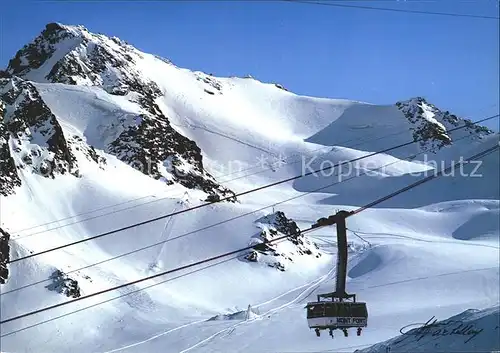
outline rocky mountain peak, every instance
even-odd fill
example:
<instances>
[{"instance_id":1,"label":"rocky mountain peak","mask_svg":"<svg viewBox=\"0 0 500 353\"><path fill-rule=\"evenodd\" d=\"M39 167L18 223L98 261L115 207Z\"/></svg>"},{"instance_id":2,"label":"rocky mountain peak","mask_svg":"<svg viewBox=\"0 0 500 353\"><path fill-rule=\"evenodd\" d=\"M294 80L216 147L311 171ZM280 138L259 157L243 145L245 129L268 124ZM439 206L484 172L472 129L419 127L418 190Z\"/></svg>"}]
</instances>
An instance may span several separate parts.
<instances>
[{"instance_id":1,"label":"rocky mountain peak","mask_svg":"<svg viewBox=\"0 0 500 353\"><path fill-rule=\"evenodd\" d=\"M474 137L479 139L494 132L487 128L473 123L467 119L460 118L450 112L441 110L422 97L415 97L404 101L397 102L396 105L399 109L412 125L410 129L413 133L414 140L420 140L420 146L423 150L430 151L435 151L448 145L452 144L453 140L451 135L448 130L465 125L464 131Z\"/></svg>"},{"instance_id":2,"label":"rocky mountain peak","mask_svg":"<svg viewBox=\"0 0 500 353\"><path fill-rule=\"evenodd\" d=\"M143 54L130 45L116 37L110 37L100 34L91 33L84 26L68 26L57 23L49 23L45 28L33 41L22 48L9 63L7 70L7 74L19 76L31 81L61 83L79 85L100 86L110 93L124 95L130 90L140 93L144 92L144 88L148 89L147 94L160 94L158 87L152 87L152 83L142 78L139 71L134 67Z\"/></svg>"},{"instance_id":3,"label":"rocky mountain peak","mask_svg":"<svg viewBox=\"0 0 500 353\"><path fill-rule=\"evenodd\" d=\"M77 37L83 37L83 32L89 32L82 26L67 26L57 23L49 23L41 33L31 42L27 44L17 52L14 58L9 61L7 72L12 75L23 76L27 74L32 70L38 69L47 62L56 51L59 44L66 40L73 39Z\"/></svg>"}]
</instances>

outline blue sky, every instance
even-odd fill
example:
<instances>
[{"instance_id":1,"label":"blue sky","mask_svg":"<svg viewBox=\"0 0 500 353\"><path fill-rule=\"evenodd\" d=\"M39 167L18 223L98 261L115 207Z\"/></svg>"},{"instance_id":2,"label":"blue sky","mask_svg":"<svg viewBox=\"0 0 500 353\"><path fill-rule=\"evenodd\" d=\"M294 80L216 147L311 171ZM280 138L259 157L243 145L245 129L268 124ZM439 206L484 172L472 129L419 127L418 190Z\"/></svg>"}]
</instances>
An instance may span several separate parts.
<instances>
[{"instance_id":1,"label":"blue sky","mask_svg":"<svg viewBox=\"0 0 500 353\"><path fill-rule=\"evenodd\" d=\"M6 0L0 14L0 66L4 68L17 50L32 39L50 22L84 25L91 31L120 37L143 51L160 55L173 61L176 65L221 76L242 76L248 74L264 82L279 82L295 93L320 97L345 98L379 104L389 104L415 96L423 96L440 108L474 119L497 113L499 108L499 21L495 20L366 10L270 1L69 1L34 1ZM498 17L498 0L474 0L406 1L386 0L382 1L331 1L331 3L429 11L463 13ZM498 130L498 119L488 125Z\"/></svg>"}]
</instances>

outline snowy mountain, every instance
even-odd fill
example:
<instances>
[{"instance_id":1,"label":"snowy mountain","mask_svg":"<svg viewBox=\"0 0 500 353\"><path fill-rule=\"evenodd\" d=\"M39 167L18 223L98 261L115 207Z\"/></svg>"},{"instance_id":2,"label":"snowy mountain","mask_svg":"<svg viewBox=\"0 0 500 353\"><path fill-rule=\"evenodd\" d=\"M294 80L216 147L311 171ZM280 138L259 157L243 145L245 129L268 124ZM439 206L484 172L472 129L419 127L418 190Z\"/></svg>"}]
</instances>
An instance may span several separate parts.
<instances>
[{"instance_id":1,"label":"snowy mountain","mask_svg":"<svg viewBox=\"0 0 500 353\"><path fill-rule=\"evenodd\" d=\"M127 96L127 102L134 104L135 113L118 110L107 112L109 116L106 123L94 127L101 143L96 146L113 155L146 174L170 184L178 182L190 188L199 188L215 197L231 195L231 191L221 187L204 171L201 152L195 142L184 137L175 130L154 101L162 92L155 82L142 75L137 69L137 63L142 57L141 53L118 39L89 33L85 28L49 24L37 38L18 52L10 62L6 72L15 77L5 83L9 90L2 94L6 104L15 106L15 111L6 111L4 120L11 133L17 133L8 127L22 119L18 115L27 114L28 109L38 109L50 114L50 110L39 95L36 87L19 79L40 82L64 83L70 85L97 86L112 95ZM36 117L36 121L25 121L21 128L34 130L32 134L43 124L55 130L42 131L42 135L48 134L52 140L43 142L47 145L47 152L55 153L50 168L45 160L34 166L35 170L52 174L56 171L63 171L68 168L75 168L74 163L75 158L71 153L56 119L53 115L49 117ZM66 135L68 139L73 138L75 149L80 148L97 163L104 162L86 142L91 138L86 131L72 131L68 128ZM18 102L20 93L27 95L30 105ZM58 161L64 161L68 166L56 165ZM31 159L29 150L22 158Z\"/></svg>"},{"instance_id":2,"label":"snowy mountain","mask_svg":"<svg viewBox=\"0 0 500 353\"><path fill-rule=\"evenodd\" d=\"M249 77L218 77L178 67L168 60L141 51L115 37L92 33L83 27L51 23L32 42L20 49L0 76L0 276L1 320L93 293L240 248L253 247L235 257L153 279L0 325L0 350L11 352L66 352L69 345L74 352L234 352L354 351L397 336L401 327L427 319L428 313L444 319L466 310L488 308L499 302L499 155L497 151L444 176L388 200L348 219L350 255L347 290L368 303L369 325L361 337L318 338L306 325L304 305L318 294L331 291L335 281L335 227L327 227L302 235L301 230L341 209L353 210L498 143L498 134L434 106L420 96L385 106L353 101L299 96L277 84L263 83ZM208 201L222 201L84 242L78 241L202 204ZM237 194L282 180L289 181L242 196ZM417 142L384 153L372 154L411 141ZM74 242L80 243L42 254L37 253ZM262 244L266 240L285 236L279 243ZM336 168L340 161L358 160ZM308 173L328 166L323 173Z\"/></svg>"},{"instance_id":3,"label":"snowy mountain","mask_svg":"<svg viewBox=\"0 0 500 353\"><path fill-rule=\"evenodd\" d=\"M444 320L439 320L432 318L422 325L412 325L414 328L409 327L402 330L403 334L397 337L369 348L355 351L357 353L381 353L402 351L423 352L492 352L497 351L500 344L500 312L498 304L497 306L481 310L467 310L459 314Z\"/></svg>"}]
</instances>

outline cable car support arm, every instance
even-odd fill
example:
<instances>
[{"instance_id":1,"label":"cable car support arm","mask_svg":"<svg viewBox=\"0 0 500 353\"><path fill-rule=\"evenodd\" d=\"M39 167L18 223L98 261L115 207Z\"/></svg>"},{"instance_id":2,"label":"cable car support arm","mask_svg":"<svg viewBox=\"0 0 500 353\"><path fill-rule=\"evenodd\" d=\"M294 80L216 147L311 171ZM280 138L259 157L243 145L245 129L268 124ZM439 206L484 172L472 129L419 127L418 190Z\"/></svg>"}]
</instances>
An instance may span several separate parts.
<instances>
[{"instance_id":1,"label":"cable car support arm","mask_svg":"<svg viewBox=\"0 0 500 353\"><path fill-rule=\"evenodd\" d=\"M332 301L341 301L350 299L352 298L356 302L356 294L347 294L346 289L347 263L348 254L347 237L346 218L353 213L352 212L344 211L340 211L333 215L327 218L321 218L311 227L313 228L337 224L336 225L337 239L337 249L338 247L337 258L336 285L335 292L318 295L318 301L322 298L332 298Z\"/></svg>"}]
</instances>

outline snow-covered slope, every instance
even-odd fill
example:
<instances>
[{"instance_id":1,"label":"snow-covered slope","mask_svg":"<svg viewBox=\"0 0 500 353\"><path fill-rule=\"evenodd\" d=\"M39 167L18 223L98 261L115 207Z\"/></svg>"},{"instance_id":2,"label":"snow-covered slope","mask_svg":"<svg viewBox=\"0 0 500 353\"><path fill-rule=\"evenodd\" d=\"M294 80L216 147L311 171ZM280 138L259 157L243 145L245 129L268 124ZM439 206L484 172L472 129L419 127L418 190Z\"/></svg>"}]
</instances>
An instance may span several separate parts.
<instances>
[{"instance_id":1,"label":"snow-covered slope","mask_svg":"<svg viewBox=\"0 0 500 353\"><path fill-rule=\"evenodd\" d=\"M409 351L414 352L496 352L500 344L500 314L499 305L493 307L481 310L470 309L452 317L442 320L438 320L432 317L425 323L418 325L407 325L409 326L400 332L404 333L400 336L376 345L368 349L358 350L354 352L361 353L380 353Z\"/></svg>"},{"instance_id":2,"label":"snow-covered slope","mask_svg":"<svg viewBox=\"0 0 500 353\"><path fill-rule=\"evenodd\" d=\"M498 303L499 191L499 151L450 175L429 182L348 219L351 262L348 289L369 305L369 326L360 338L318 339L306 326L304 304L334 286L334 229L326 228L295 237L296 232L339 209L354 209L498 143L498 134L441 110L419 96L387 107L352 101L298 96L275 85L238 77L223 78L177 67L168 60L142 52L119 39L89 32L85 27L49 24L37 38L18 52L0 76L0 279L2 320L247 246L254 248L218 265L198 266L1 325L1 351L48 351L103 352L195 352L243 352L352 351L396 336L403 325L424 320L431 309L436 317L447 317L470 308L484 308ZM225 201L9 264L12 260L221 198ZM417 139L417 143L361 159L357 162L237 197L240 192L363 156ZM290 236L274 246L262 246L262 240L284 235Z\"/></svg>"}]
</instances>

